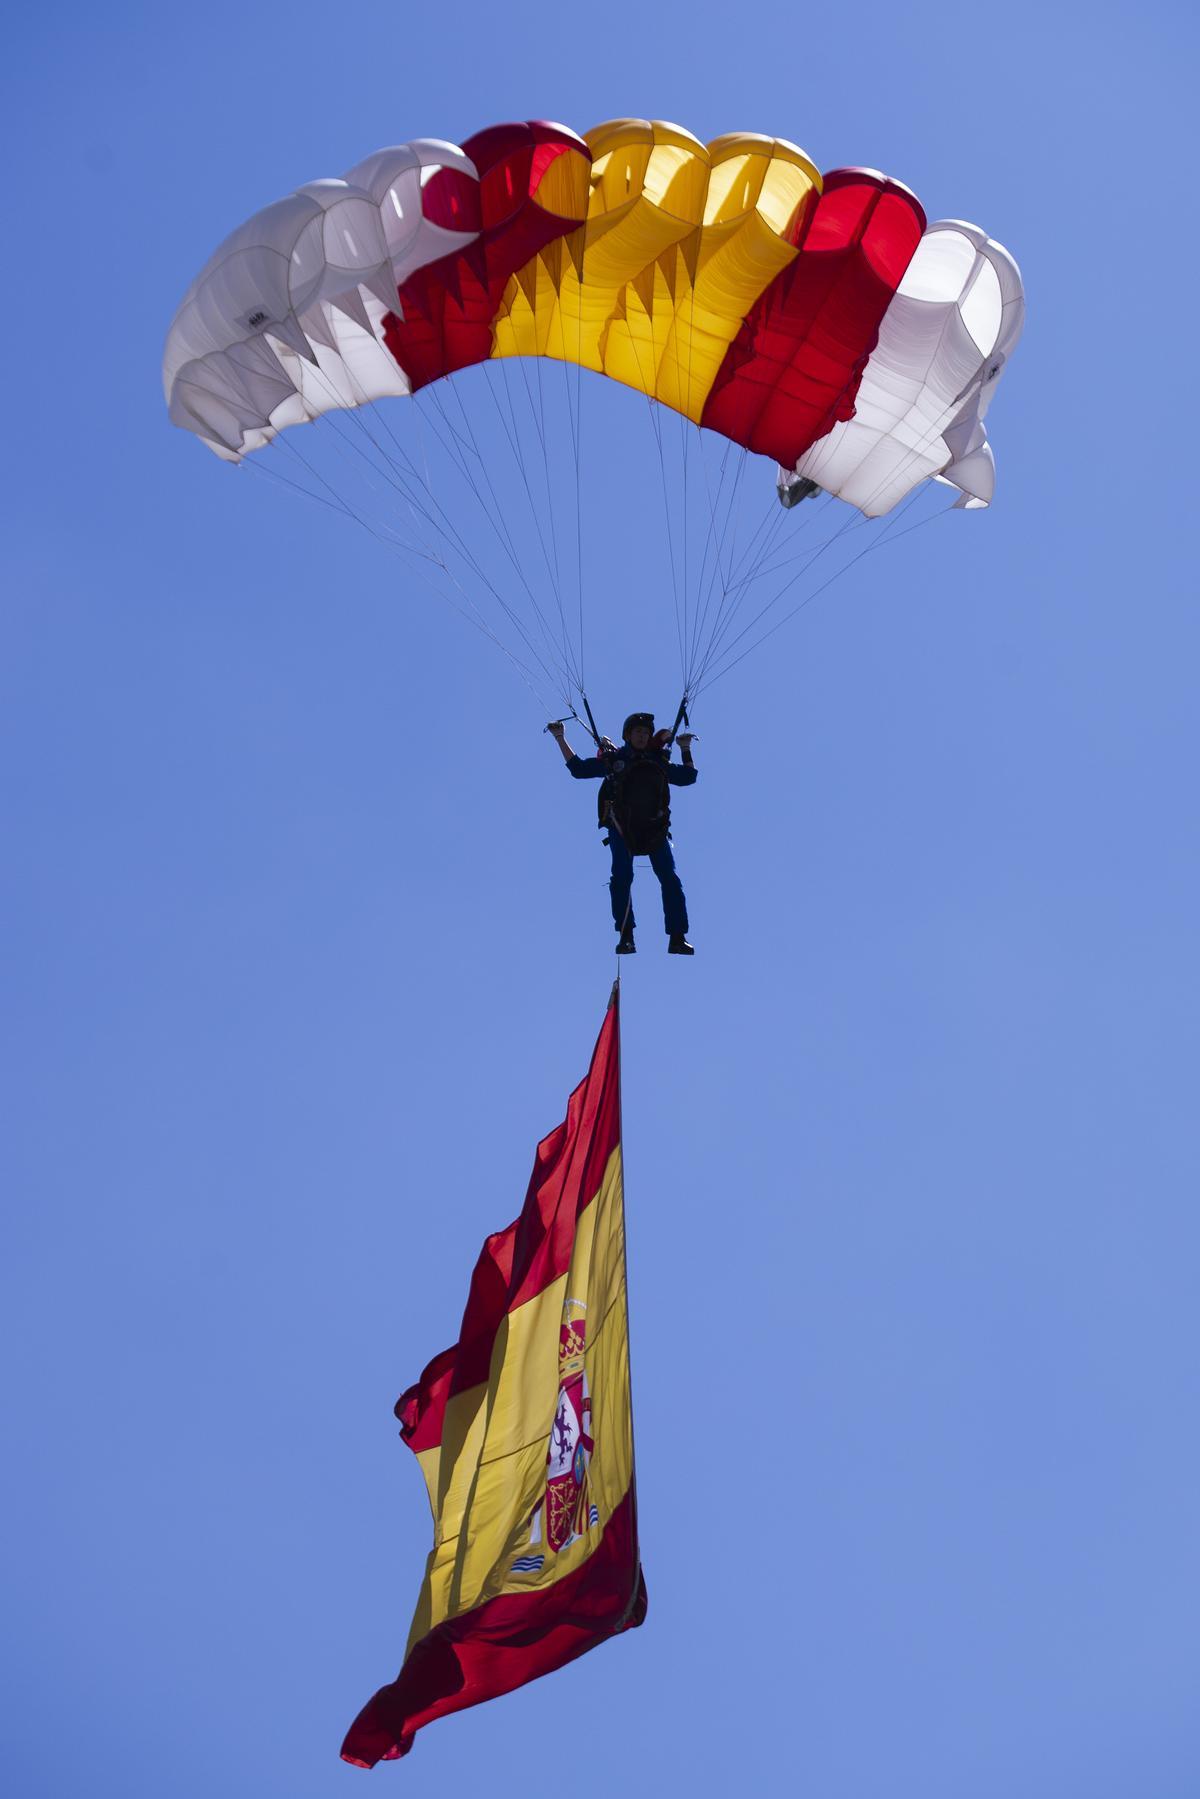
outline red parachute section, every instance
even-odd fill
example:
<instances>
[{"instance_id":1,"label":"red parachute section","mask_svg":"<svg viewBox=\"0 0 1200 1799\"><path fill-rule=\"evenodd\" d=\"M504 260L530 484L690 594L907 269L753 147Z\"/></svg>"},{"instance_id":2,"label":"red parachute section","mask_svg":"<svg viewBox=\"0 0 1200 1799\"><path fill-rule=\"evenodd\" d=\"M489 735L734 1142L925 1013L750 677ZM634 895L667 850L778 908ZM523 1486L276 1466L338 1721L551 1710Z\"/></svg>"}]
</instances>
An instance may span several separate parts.
<instances>
[{"instance_id":1,"label":"red parachute section","mask_svg":"<svg viewBox=\"0 0 1200 1799\"><path fill-rule=\"evenodd\" d=\"M580 155L590 170L591 155L585 142L561 126L538 121L491 127L466 140L462 147L480 173L478 184L455 172L463 194L452 217L444 211L449 194L433 194L438 213L430 211L430 183L423 196L424 215L459 229L480 229L476 241L416 272L399 289L400 314L389 314L384 321L384 342L416 390L455 371L483 361L491 355L493 321L510 278L546 246L580 227L584 217L558 217L533 198L552 162L562 155Z\"/></svg>"},{"instance_id":2,"label":"red parachute section","mask_svg":"<svg viewBox=\"0 0 1200 1799\"><path fill-rule=\"evenodd\" d=\"M730 346L703 411L700 424L789 467L838 422L852 418L864 367L877 342L879 326L927 225L924 210L909 189L871 170L843 169L825 176L820 200L799 220L799 255L760 296Z\"/></svg>"}]
</instances>

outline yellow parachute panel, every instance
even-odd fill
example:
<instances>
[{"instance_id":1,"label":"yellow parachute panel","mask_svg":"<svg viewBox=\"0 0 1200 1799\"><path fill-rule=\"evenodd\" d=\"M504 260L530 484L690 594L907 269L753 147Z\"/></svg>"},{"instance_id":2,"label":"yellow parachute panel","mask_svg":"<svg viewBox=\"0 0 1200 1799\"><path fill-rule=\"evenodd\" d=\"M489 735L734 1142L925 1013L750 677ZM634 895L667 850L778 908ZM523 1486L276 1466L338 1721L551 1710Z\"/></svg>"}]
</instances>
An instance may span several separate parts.
<instances>
[{"instance_id":1,"label":"yellow parachute panel","mask_svg":"<svg viewBox=\"0 0 1200 1799\"><path fill-rule=\"evenodd\" d=\"M723 136L707 146L673 123L624 119L603 124L586 134L592 160L586 224L538 254L510 279L496 317L493 356L538 355L579 363L668 405L697 423L728 347L757 297L795 257L800 217L821 191L821 175L804 152L786 141L748 133ZM563 195L546 200L539 191L538 201L569 216Z\"/></svg>"}]
</instances>

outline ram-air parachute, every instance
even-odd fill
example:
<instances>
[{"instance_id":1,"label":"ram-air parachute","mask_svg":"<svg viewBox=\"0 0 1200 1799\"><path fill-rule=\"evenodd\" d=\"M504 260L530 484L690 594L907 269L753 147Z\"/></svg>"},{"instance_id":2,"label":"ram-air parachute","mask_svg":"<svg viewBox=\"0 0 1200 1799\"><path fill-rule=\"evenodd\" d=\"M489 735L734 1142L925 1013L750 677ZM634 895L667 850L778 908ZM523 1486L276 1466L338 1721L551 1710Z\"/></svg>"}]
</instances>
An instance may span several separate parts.
<instances>
[{"instance_id":1,"label":"ram-air parachute","mask_svg":"<svg viewBox=\"0 0 1200 1799\"><path fill-rule=\"evenodd\" d=\"M909 189L871 169L840 169L824 175L794 143L737 133L704 144L674 124L623 119L578 135L542 121L491 127L459 146L425 139L379 151L338 179L314 182L256 214L222 243L189 288L168 333L163 373L170 418L231 462L254 456L293 426L350 412L359 428L344 438L343 461L369 463L390 511L376 523L293 443L292 485L341 510L438 573L449 596L490 633L503 621L516 631L526 673L536 664L568 697L583 686L581 660L562 601L568 532L552 516L560 459L551 454L543 369L563 367L576 508L589 487L580 458L580 371L594 370L647 399L661 460L669 411L718 440L720 475L696 452L707 489L692 511L705 529L704 553L685 582L681 662L686 694L724 670L750 627L737 619L750 587L795 562L778 535L795 501L820 492L857 508L860 523L890 514L933 477L957 490L957 506L988 505L995 471L983 417L1023 324L1022 280L1011 256L976 227L953 219L930 223ZM497 459L484 453L463 403L461 372L482 368L533 512L550 600L537 591L498 493ZM491 515L496 541L486 551L434 480L427 455L385 416L354 411L394 397L429 395L426 417L461 486ZM771 459L783 507L737 553L728 540L747 453ZM856 521L834 508L838 540ZM662 463L668 533L674 495ZM795 585L794 573L758 619Z\"/></svg>"}]
</instances>

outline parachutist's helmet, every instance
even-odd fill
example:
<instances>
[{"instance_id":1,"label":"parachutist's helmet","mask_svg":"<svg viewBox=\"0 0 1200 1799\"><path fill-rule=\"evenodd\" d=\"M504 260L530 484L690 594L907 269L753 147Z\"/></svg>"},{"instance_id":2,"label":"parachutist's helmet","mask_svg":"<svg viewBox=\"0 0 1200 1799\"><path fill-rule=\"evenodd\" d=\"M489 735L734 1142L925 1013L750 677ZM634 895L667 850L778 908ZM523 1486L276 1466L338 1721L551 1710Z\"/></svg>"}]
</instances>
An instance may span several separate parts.
<instances>
[{"instance_id":1,"label":"parachutist's helmet","mask_svg":"<svg viewBox=\"0 0 1200 1799\"><path fill-rule=\"evenodd\" d=\"M653 736L654 728L654 718L652 713L646 712L639 712L628 715L622 727L622 736L624 741L629 741L631 731L638 726L644 726Z\"/></svg>"}]
</instances>

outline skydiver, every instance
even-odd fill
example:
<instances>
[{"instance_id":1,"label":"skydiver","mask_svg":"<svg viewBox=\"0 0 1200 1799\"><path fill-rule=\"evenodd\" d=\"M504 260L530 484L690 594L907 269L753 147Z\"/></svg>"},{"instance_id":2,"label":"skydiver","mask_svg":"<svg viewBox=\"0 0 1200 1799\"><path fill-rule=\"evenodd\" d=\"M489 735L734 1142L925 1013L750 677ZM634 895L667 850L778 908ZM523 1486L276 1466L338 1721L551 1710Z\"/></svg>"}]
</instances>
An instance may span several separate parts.
<instances>
[{"instance_id":1,"label":"skydiver","mask_svg":"<svg viewBox=\"0 0 1200 1799\"><path fill-rule=\"evenodd\" d=\"M689 956L695 953L687 939L688 921L684 892L675 866L670 837L670 786L690 786L698 778L692 755L693 733L679 735L682 765L671 763L668 730L655 731L652 713L633 713L624 721L621 747L601 736L595 757L578 757L566 740L564 723L556 720L547 727L559 747L571 775L578 779L599 778L602 782L598 802L599 828L606 829L612 867L609 886L618 954L635 953L634 916L631 900L634 856L647 855L660 883L669 953Z\"/></svg>"}]
</instances>

